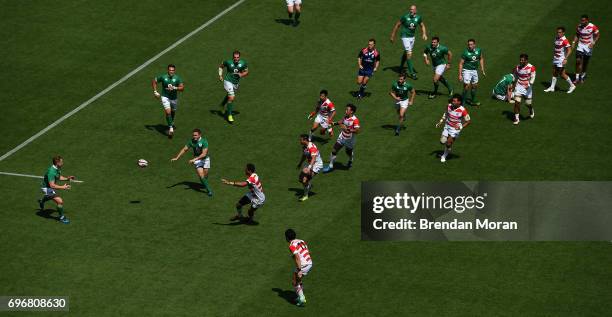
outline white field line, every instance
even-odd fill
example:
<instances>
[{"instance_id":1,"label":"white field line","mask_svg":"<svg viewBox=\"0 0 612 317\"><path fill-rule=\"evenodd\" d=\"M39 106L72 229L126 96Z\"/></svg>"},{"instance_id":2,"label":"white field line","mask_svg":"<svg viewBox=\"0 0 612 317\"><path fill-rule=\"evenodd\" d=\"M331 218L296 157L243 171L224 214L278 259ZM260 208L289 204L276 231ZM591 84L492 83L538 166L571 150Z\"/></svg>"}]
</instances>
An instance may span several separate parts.
<instances>
[{"instance_id":1,"label":"white field line","mask_svg":"<svg viewBox=\"0 0 612 317\"><path fill-rule=\"evenodd\" d=\"M0 175L12 176L23 177L34 178L41 179L44 177L40 176L25 174L14 173L4 172L0 172ZM70 180L70 182L79 183L83 183L83 181L79 180Z\"/></svg>"},{"instance_id":2,"label":"white field line","mask_svg":"<svg viewBox=\"0 0 612 317\"><path fill-rule=\"evenodd\" d=\"M0 157L0 161L2 161L41 136L50 130L86 107L116 87L124 82L162 56L182 43L191 37L204 29L229 12L247 0L240 0L235 3L218 14L165 49L157 54L135 69L130 72L126 75L83 103L43 129Z\"/></svg>"}]
</instances>

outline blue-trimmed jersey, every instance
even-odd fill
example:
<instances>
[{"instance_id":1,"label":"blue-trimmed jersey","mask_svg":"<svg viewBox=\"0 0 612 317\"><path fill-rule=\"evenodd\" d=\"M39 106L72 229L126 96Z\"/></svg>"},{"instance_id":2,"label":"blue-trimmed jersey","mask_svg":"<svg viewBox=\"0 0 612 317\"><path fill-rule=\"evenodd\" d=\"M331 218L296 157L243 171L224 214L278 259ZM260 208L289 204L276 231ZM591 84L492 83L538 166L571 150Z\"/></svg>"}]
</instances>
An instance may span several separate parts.
<instances>
[{"instance_id":1,"label":"blue-trimmed jersey","mask_svg":"<svg viewBox=\"0 0 612 317\"><path fill-rule=\"evenodd\" d=\"M377 61L380 61L380 54L378 50L376 49L371 50L371 51L366 47L359 51L358 58L361 59L361 64L363 68L369 70L373 70L375 66Z\"/></svg>"}]
</instances>

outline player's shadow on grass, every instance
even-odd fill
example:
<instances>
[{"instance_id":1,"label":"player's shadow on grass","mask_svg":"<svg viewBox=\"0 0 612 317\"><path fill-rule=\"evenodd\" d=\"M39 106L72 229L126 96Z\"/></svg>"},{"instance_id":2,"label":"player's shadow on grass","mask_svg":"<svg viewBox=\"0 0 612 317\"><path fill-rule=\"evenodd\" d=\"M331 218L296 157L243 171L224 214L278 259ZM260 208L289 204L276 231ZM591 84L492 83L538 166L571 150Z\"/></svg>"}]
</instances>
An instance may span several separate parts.
<instances>
[{"instance_id":1,"label":"player's shadow on grass","mask_svg":"<svg viewBox=\"0 0 612 317\"><path fill-rule=\"evenodd\" d=\"M145 125L144 127L149 130L154 131L156 131L161 134L165 136L167 135L168 125L156 124L154 125Z\"/></svg>"},{"instance_id":2,"label":"player's shadow on grass","mask_svg":"<svg viewBox=\"0 0 612 317\"><path fill-rule=\"evenodd\" d=\"M294 188L290 187L289 189L288 187L288 191L292 191L296 197L301 197L303 194L304 193L303 188ZM309 194L310 197L313 196L317 195L317 193L312 191L310 191Z\"/></svg>"},{"instance_id":3,"label":"player's shadow on grass","mask_svg":"<svg viewBox=\"0 0 612 317\"><path fill-rule=\"evenodd\" d=\"M383 124L385 125L381 125L381 129L382 128L386 130L395 130L397 127L396 123L395 125L391 124ZM403 126L402 125L401 130L406 130L406 128L407 127Z\"/></svg>"},{"instance_id":4,"label":"player's shadow on grass","mask_svg":"<svg viewBox=\"0 0 612 317\"><path fill-rule=\"evenodd\" d=\"M204 193L207 191L203 190L204 186L200 183L198 183L190 181L183 181L167 187L168 188L173 188L177 186L183 185L186 186L185 190L189 189L200 192Z\"/></svg>"},{"instance_id":5,"label":"player's shadow on grass","mask_svg":"<svg viewBox=\"0 0 612 317\"><path fill-rule=\"evenodd\" d=\"M551 84L551 82L549 81L542 81L540 82L543 88L549 88ZM569 91L567 89L559 88L559 85L556 86L555 91L565 92ZM560 77L560 81L566 82L565 81L565 80L561 78ZM572 78L572 76L569 77Z\"/></svg>"},{"instance_id":6,"label":"player's shadow on grass","mask_svg":"<svg viewBox=\"0 0 612 317\"><path fill-rule=\"evenodd\" d=\"M416 95L428 95L432 93L433 92L429 90L417 89L415 91ZM437 96L441 95L442 94L438 93Z\"/></svg>"},{"instance_id":7,"label":"player's shadow on grass","mask_svg":"<svg viewBox=\"0 0 612 317\"><path fill-rule=\"evenodd\" d=\"M433 151L429 154L435 156L436 158L440 158L443 155L444 151L445 150L437 150ZM452 152L447 155L447 160L451 160L457 158L457 159L461 157L460 156L452 153Z\"/></svg>"},{"instance_id":8,"label":"player's shadow on grass","mask_svg":"<svg viewBox=\"0 0 612 317\"><path fill-rule=\"evenodd\" d=\"M402 70L403 69L398 66L390 66L383 68L383 72L384 71L390 70L398 74L402 71Z\"/></svg>"},{"instance_id":9,"label":"player's shadow on grass","mask_svg":"<svg viewBox=\"0 0 612 317\"><path fill-rule=\"evenodd\" d=\"M287 290L283 290L279 288L274 288L270 289L274 292L276 292L279 297L287 301L288 303L293 304L294 304L297 298L297 297L294 291Z\"/></svg>"},{"instance_id":10,"label":"player's shadow on grass","mask_svg":"<svg viewBox=\"0 0 612 317\"><path fill-rule=\"evenodd\" d=\"M211 223L215 225L231 226L235 226L244 225L251 226L255 226L259 225L259 222L254 220L250 222L249 222L245 220L242 220L238 221L234 221L226 223L221 223L217 222Z\"/></svg>"},{"instance_id":11,"label":"player's shadow on grass","mask_svg":"<svg viewBox=\"0 0 612 317\"><path fill-rule=\"evenodd\" d=\"M508 120L510 121L514 121L515 115L514 117L514 112L506 110L504 110L503 112L502 110L502 115L505 115ZM520 114L519 119L522 121L530 120L531 119L529 116L525 117L521 115Z\"/></svg>"},{"instance_id":12,"label":"player's shadow on grass","mask_svg":"<svg viewBox=\"0 0 612 317\"><path fill-rule=\"evenodd\" d=\"M56 221L60 221L59 216L55 216L51 215L57 210L50 209L40 210L41 209L36 209L36 215L40 217L48 219L52 219Z\"/></svg>"},{"instance_id":13,"label":"player's shadow on grass","mask_svg":"<svg viewBox=\"0 0 612 317\"><path fill-rule=\"evenodd\" d=\"M293 21L295 20L291 19L275 19L275 22L281 24L289 26L292 26L294 22Z\"/></svg>"},{"instance_id":14,"label":"player's shadow on grass","mask_svg":"<svg viewBox=\"0 0 612 317\"><path fill-rule=\"evenodd\" d=\"M357 98L358 95L358 91L349 91L349 94L353 97ZM369 92L364 92L364 96L363 97L365 98L369 98L372 94Z\"/></svg>"}]
</instances>

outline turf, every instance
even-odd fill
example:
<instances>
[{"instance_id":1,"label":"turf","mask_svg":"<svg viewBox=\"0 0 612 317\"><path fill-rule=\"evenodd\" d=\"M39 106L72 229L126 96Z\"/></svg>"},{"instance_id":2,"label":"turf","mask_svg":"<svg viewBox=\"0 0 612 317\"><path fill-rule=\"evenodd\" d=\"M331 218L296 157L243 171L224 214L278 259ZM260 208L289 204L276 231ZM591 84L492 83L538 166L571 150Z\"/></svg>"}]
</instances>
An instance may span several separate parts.
<instances>
[{"instance_id":1,"label":"turf","mask_svg":"<svg viewBox=\"0 0 612 317\"><path fill-rule=\"evenodd\" d=\"M40 175L49 164L50 157L59 153L65 157L64 172L86 181L63 194L72 224L65 226L37 210L39 180L2 176L0 295L70 295L72 316L259 315L547 315L603 315L610 310L611 246L608 242L487 243L361 242L359 223L360 180L611 180L609 162L612 145L604 140L612 120L607 111L609 96L605 75L610 74L607 7L602 1L541 1L518 5L514 2L458 1L446 4L424 3L418 6L431 35L438 35L458 58L468 38L474 37L485 52L488 76L482 80L479 95L484 105L471 111L473 124L461 135L446 166L437 161L439 130L433 126L445 108L444 98L429 100L421 92L408 112L407 127L399 138L387 127L397 122L388 93L401 52L400 43L389 44L388 35L400 12L407 10L405 2L306 1L301 25L295 28L276 21L286 18L282 1L247 1L74 116L0 163L0 171ZM0 65L10 77L0 84L4 92L1 153L8 151L233 3L219 1L184 1L169 11L165 3L151 1L90 3L81 1L6 3L8 10L2 10L0 34L6 40ZM309 130L306 118L322 88L330 90L330 98L342 109L347 102L356 102L363 130L358 137L355 166L350 171L340 170L315 178L312 199L298 204L297 164L300 152L297 136ZM591 63L588 82L569 96L561 92L545 95L543 82L549 81L554 27L564 25L571 30L584 10L603 31ZM537 116L515 128L507 117L508 105L487 99L494 84L518 62L518 54L525 51L539 71L534 99ZM267 196L266 205L257 214L258 226L228 225L233 206L245 191L221 185L219 178L242 179L246 162L255 163ZM161 107L151 94L150 80L172 62L186 82L186 90L180 97L176 139L168 140L163 134ZM309 307L300 310L291 305L290 261L282 232L290 226L308 243L316 265L304 284ZM224 93L216 75L217 65L235 49L241 49L252 73L242 81L236 102L236 122L230 126L219 114ZM212 199L201 192L187 158L172 164L168 161L185 144L193 127L202 127L210 142ZM371 97L358 102L348 93L355 88L356 54L374 36L382 53L382 66L368 87ZM418 90L430 91L429 71L416 53L420 80L413 82ZM326 162L332 145L325 137L317 141ZM139 157L151 162L146 170L135 167ZM455 62L449 76L458 91ZM426 43L417 39L417 53ZM343 152L337 161L347 162Z\"/></svg>"}]
</instances>

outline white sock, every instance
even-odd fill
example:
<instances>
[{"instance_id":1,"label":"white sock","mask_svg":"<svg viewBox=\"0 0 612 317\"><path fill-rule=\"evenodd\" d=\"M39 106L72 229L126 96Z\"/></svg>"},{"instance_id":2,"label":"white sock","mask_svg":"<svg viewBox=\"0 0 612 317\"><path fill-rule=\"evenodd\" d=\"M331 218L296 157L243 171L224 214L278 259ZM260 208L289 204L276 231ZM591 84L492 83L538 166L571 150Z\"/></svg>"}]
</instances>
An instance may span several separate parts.
<instances>
[{"instance_id":1,"label":"white sock","mask_svg":"<svg viewBox=\"0 0 612 317\"><path fill-rule=\"evenodd\" d=\"M557 77L552 77L551 81L551 85L550 87L554 89L556 85L557 79Z\"/></svg>"},{"instance_id":2,"label":"white sock","mask_svg":"<svg viewBox=\"0 0 612 317\"><path fill-rule=\"evenodd\" d=\"M586 76L586 72L582 72L580 75L580 78L583 80Z\"/></svg>"},{"instance_id":3,"label":"white sock","mask_svg":"<svg viewBox=\"0 0 612 317\"><path fill-rule=\"evenodd\" d=\"M518 121L519 121L519 114L515 114L515 120Z\"/></svg>"},{"instance_id":4,"label":"white sock","mask_svg":"<svg viewBox=\"0 0 612 317\"><path fill-rule=\"evenodd\" d=\"M336 158L336 155L333 155L333 153L330 157L330 161L329 165L332 166L333 166L334 162Z\"/></svg>"},{"instance_id":5,"label":"white sock","mask_svg":"<svg viewBox=\"0 0 612 317\"><path fill-rule=\"evenodd\" d=\"M569 75L566 79L567 83L571 86L569 87L573 86L574 86L574 85L570 78L569 79Z\"/></svg>"},{"instance_id":6,"label":"white sock","mask_svg":"<svg viewBox=\"0 0 612 317\"><path fill-rule=\"evenodd\" d=\"M295 288L294 289L296 294L300 299L301 300L303 300L304 296L302 284L301 283L297 285L293 287Z\"/></svg>"}]
</instances>

